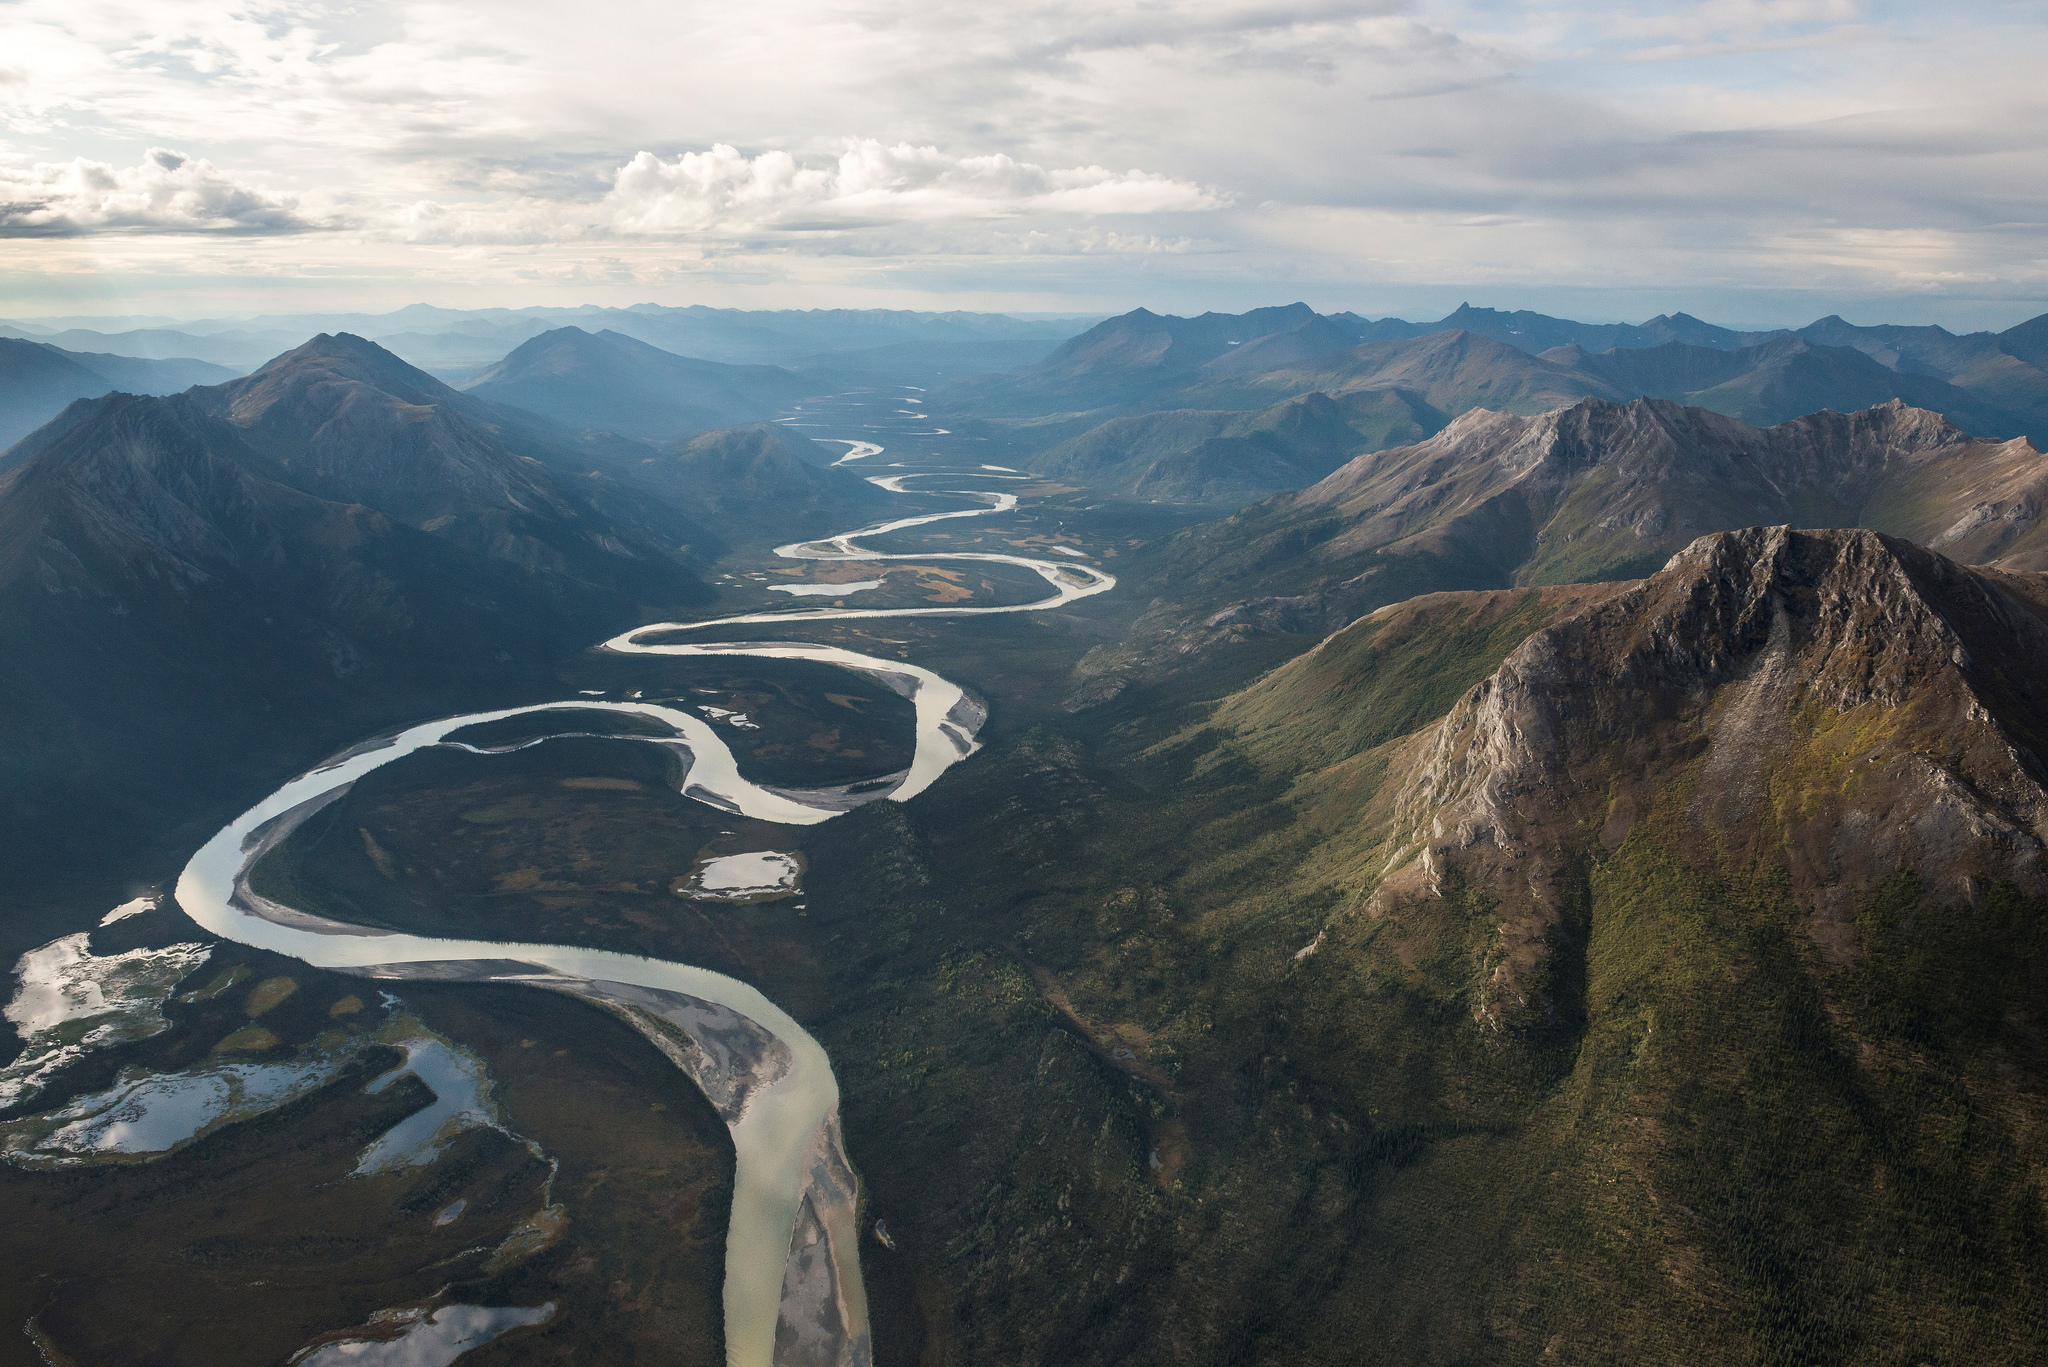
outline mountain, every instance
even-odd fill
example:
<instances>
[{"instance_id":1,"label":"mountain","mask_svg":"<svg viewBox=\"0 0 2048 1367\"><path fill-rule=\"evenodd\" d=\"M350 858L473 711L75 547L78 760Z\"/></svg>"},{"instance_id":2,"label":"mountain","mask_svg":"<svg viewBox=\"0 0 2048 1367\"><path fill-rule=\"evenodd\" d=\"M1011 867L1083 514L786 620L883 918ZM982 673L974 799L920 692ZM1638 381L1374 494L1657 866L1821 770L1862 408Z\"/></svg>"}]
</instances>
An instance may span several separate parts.
<instances>
[{"instance_id":1,"label":"mountain","mask_svg":"<svg viewBox=\"0 0 2048 1367\"><path fill-rule=\"evenodd\" d=\"M240 374L286 348L297 345L321 329L310 326L254 330L238 328L158 327L135 328L114 332L78 327L49 330L0 329L0 335L20 337L78 352L115 355L126 359L199 360Z\"/></svg>"},{"instance_id":2,"label":"mountain","mask_svg":"<svg viewBox=\"0 0 2048 1367\"><path fill-rule=\"evenodd\" d=\"M127 822L169 838L282 754L310 763L324 747L407 716L550 689L557 663L626 625L693 609L711 597L698 572L713 535L647 487L586 474L579 463L623 460L616 448L582 443L536 418L462 395L358 337L319 337L239 380L163 398L115 394L78 402L14 448L0 477L0 628L10 645L0 673L9 879L26 888L67 869L64 852Z\"/></svg>"},{"instance_id":3,"label":"mountain","mask_svg":"<svg viewBox=\"0 0 2048 1367\"><path fill-rule=\"evenodd\" d=\"M316 634L337 675L352 672L350 661L380 649L379 633L395 640L434 608L463 604L465 614L530 576L355 502L324 499L284 482L288 471L257 450L233 424L223 422L190 393L166 398L112 395L84 406L76 421L0 477L0 585L54 601L72 625L89 626L95 611L173 640L194 634L194 619L234 621L236 636L288 639L299 626ZM456 631L456 613L435 624L437 640L453 634L479 643L501 638L513 616ZM250 603L293 616L287 627L237 606ZM44 636L27 630L8 638L31 650ZM528 618L510 634L529 638L543 623ZM332 634L338 630L361 634L360 643ZM415 645L391 661L413 660Z\"/></svg>"},{"instance_id":4,"label":"mountain","mask_svg":"<svg viewBox=\"0 0 2048 1367\"><path fill-rule=\"evenodd\" d=\"M1587 324L1524 310L1506 312L1464 304L1429 328L1433 331L1466 331L1537 354L1559 346L1578 345L1590 352L1602 352L1611 348L1653 345L1664 340L1630 324Z\"/></svg>"},{"instance_id":5,"label":"mountain","mask_svg":"<svg viewBox=\"0 0 2048 1367\"><path fill-rule=\"evenodd\" d=\"M1263 410L1291 396L1323 393L1351 405L1379 404L1383 421L1356 424L1368 450L1432 431L1450 418L1479 408L1530 416L1592 398L1620 401L1641 397L1669 399L1762 426L1825 410L1851 412L1894 400L1936 412L1977 435L2000 439L2027 433L2030 422L1934 375L1893 369L1861 350L1784 334L1752 346L1705 346L1673 341L1593 352L1576 343L1536 353L1476 332L1457 330L1344 346L1331 319L1289 314L1289 327L1232 348L1211 319L1206 331L1177 330L1151 315L1114 320L1062 349L1065 390L1047 393L1052 363L992 382L1014 400L1033 393L1042 404L1123 396L1100 413L1165 404L1160 413ZM1212 472L1181 489L1169 479L1142 496L1133 493L1143 462L1165 453L1151 433L1180 432L1183 452L1197 439L1185 416L1140 423L1135 414L1093 424L1073 414L1009 424L1008 439L1042 449L1025 463L1075 478L1111 496L1219 503L1285 478L1282 469L1246 447L1237 452L1243 468L1232 471L1224 448L1207 453ZM1257 427L1259 418L1208 419L1220 437L1225 426ZM1670 330L1697 334L1678 319L1663 319ZM1128 377L1147 366L1149 377L1141 385ZM970 387L948 392L945 402L956 402ZM1297 353L1300 358L1269 366L1264 362ZM1109 459L1119 442L1128 444L1125 456Z\"/></svg>"},{"instance_id":6,"label":"mountain","mask_svg":"<svg viewBox=\"0 0 2048 1367\"><path fill-rule=\"evenodd\" d=\"M1999 350L2034 367L2048 369L2048 313L2020 324L1997 335Z\"/></svg>"},{"instance_id":7,"label":"mountain","mask_svg":"<svg viewBox=\"0 0 2048 1367\"><path fill-rule=\"evenodd\" d=\"M1432 331L1421 336L1357 343L1352 323L1316 315L1304 304L1237 315L1208 314L1194 319L1163 317L1142 309L1105 322L1063 345L1044 361L1007 375L986 376L940 388L929 399L951 423L991 419L1013 442L1044 448L1080 435L1110 417L1173 409L1258 410L1307 393L1400 389L1400 402L1452 415L1479 404L1533 413L1592 394L1620 397L1597 377L1539 358L1515 346L1463 331Z\"/></svg>"},{"instance_id":8,"label":"mountain","mask_svg":"<svg viewBox=\"0 0 2048 1367\"><path fill-rule=\"evenodd\" d=\"M1855 348L1823 345L1789 334L1754 346L1729 349L1671 342L1595 353L1573 344L1530 355L1515 346L1468 332L1436 332L1411 340L1369 344L1336 352L1307 363L1242 377L1242 391L1281 392L1311 388L1339 393L1386 386L1412 391L1449 416L1482 407L1530 415L1586 397L1671 399L1763 426L1826 409L1846 413L1896 399L1937 412L1979 435L2003 438L2022 434L2024 421L1935 376L1895 371ZM1210 386L1192 393L1232 398L1230 390Z\"/></svg>"},{"instance_id":9,"label":"mountain","mask_svg":"<svg viewBox=\"0 0 2048 1367\"><path fill-rule=\"evenodd\" d=\"M1354 343L1360 342L1398 340L1421 336L1437 329L1430 323L1415 323L1391 317L1374 320L1348 311L1329 315L1329 320L1336 324L1351 336Z\"/></svg>"},{"instance_id":10,"label":"mountain","mask_svg":"<svg viewBox=\"0 0 2048 1367\"><path fill-rule=\"evenodd\" d=\"M71 401L117 391L144 394L170 394L197 384L211 384L234 377L234 370L192 359L142 360L124 356L73 353L43 342L0 337L0 451L58 415Z\"/></svg>"},{"instance_id":11,"label":"mountain","mask_svg":"<svg viewBox=\"0 0 2048 1367\"><path fill-rule=\"evenodd\" d=\"M2041 513L2048 504L2048 460L2023 438L2000 443L1972 438L1939 416L1892 402L1853 414L1821 412L1765 429L1664 400L1588 401L1534 417L1471 411L1425 442L1358 457L1312 487L1274 498L1146 548L1143 576L1161 595L1134 632L1084 661L1084 700L1109 696L1132 677L1187 665L1197 650L1278 632L1299 643L1379 606L1424 592L1619 579L1646 572L1704 532L1762 523L1870 527L1919 540L1962 559L2019 569L2048 568Z\"/></svg>"},{"instance_id":12,"label":"mountain","mask_svg":"<svg viewBox=\"0 0 2048 1367\"><path fill-rule=\"evenodd\" d=\"M1507 312L1464 304L1436 323L1422 326L1425 332L1464 330L1538 354L1562 346L1579 346L1589 353L1657 347L1672 342L1731 351L1761 344L1779 332L1742 332L1709 324L1684 313L1658 316L1642 324L1589 324L1524 310Z\"/></svg>"},{"instance_id":13,"label":"mountain","mask_svg":"<svg viewBox=\"0 0 2048 1367\"><path fill-rule=\"evenodd\" d=\"M3 876L23 907L92 865L85 853L124 829L179 843L269 774L401 718L547 687L556 660L637 619L641 595L680 608L707 595L680 569L635 565L625 573L592 572L588 557L498 556L417 527L357 500L328 499L294 486L290 473L197 391L167 398L112 395L79 403L0 478L0 634L10 644L0 665L0 819L8 830Z\"/></svg>"},{"instance_id":14,"label":"mountain","mask_svg":"<svg viewBox=\"0 0 2048 1367\"><path fill-rule=\"evenodd\" d=\"M1759 345L1780 334L1784 330L1740 331L1707 323L1685 312L1656 316L1637 327L1635 335L1641 338L1643 345L1654 346L1673 342L1729 350Z\"/></svg>"},{"instance_id":15,"label":"mountain","mask_svg":"<svg viewBox=\"0 0 2048 1367\"><path fill-rule=\"evenodd\" d=\"M1273 396L1318 391L1336 394L1375 389L1401 389L1449 417L1479 406L1533 415L1590 395L1623 397L1603 380L1582 371L1472 332L1438 331L1414 339L1364 343L1298 364L1189 386L1188 397L1248 406Z\"/></svg>"},{"instance_id":16,"label":"mountain","mask_svg":"<svg viewBox=\"0 0 2048 1367\"><path fill-rule=\"evenodd\" d=\"M1733 349L1711 348L1674 342L1648 348L1616 349L1595 356L1576 346L1542 352L1542 358L1596 377L1621 395L1671 399L1758 425L1768 425L1825 409L1848 412L1897 399L1916 407L1938 412L1979 436L2005 438L2022 434L2025 424L1964 390L1933 376L1890 369L1853 347L1821 345L1789 333L1757 346Z\"/></svg>"},{"instance_id":17,"label":"mountain","mask_svg":"<svg viewBox=\"0 0 2048 1367\"><path fill-rule=\"evenodd\" d=\"M450 381L469 380L536 335L566 326L610 330L673 353L730 364L843 369L916 381L935 364L952 376L962 374L950 349L963 348L989 371L1035 360L1093 320L893 310L748 310L642 305L459 310L416 304L383 314L347 313L283 314L231 319L62 319L0 327L0 335L25 337L77 350L145 357L197 357L246 370L323 332L361 335ZM841 363L841 353L865 353L865 357Z\"/></svg>"},{"instance_id":18,"label":"mountain","mask_svg":"<svg viewBox=\"0 0 2048 1367\"><path fill-rule=\"evenodd\" d=\"M1242 343L1230 344L1230 348L1202 364L1200 370L1205 376L1216 377L1259 373L1309 361L1355 345L1361 338L1334 319L1316 316Z\"/></svg>"},{"instance_id":19,"label":"mountain","mask_svg":"<svg viewBox=\"0 0 2048 1367\"><path fill-rule=\"evenodd\" d=\"M594 334L573 326L548 331L522 344L463 388L468 394L527 409L571 428L599 429L650 440L675 439L695 432L770 418L781 407L815 390L816 382L777 367L728 365L682 357L607 329Z\"/></svg>"},{"instance_id":20,"label":"mountain","mask_svg":"<svg viewBox=\"0 0 2048 1367\"><path fill-rule=\"evenodd\" d=\"M891 496L851 471L827 468L840 453L773 423L708 432L662 448L655 458L643 461L637 477L644 485L690 507L732 541L772 544L815 536L881 518L893 504Z\"/></svg>"},{"instance_id":21,"label":"mountain","mask_svg":"<svg viewBox=\"0 0 2048 1367\"><path fill-rule=\"evenodd\" d=\"M655 517L636 524L624 509L598 510L590 501L593 490L567 482L586 456L566 433L550 432L534 417L460 393L363 338L324 334L234 382L194 393L205 412L235 427L250 446L274 462L292 485L321 498L360 503L473 550L542 572L636 593L672 596L689 577L675 565L677 542L703 537L686 522Z\"/></svg>"},{"instance_id":22,"label":"mountain","mask_svg":"<svg viewBox=\"0 0 2048 1367\"><path fill-rule=\"evenodd\" d=\"M1272 342L1273 354L1282 357L1295 350L1314 355L1333 335L1330 326L1303 303L1236 314L1207 313L1193 319L1157 314L1142 308L1101 323L1061 344L1045 359L1012 374L958 382L933 395L933 401L986 416L1078 412L1135 404L1197 378L1205 365L1222 359L1234 348L1282 335L1306 331L1300 342Z\"/></svg>"},{"instance_id":23,"label":"mountain","mask_svg":"<svg viewBox=\"0 0 2048 1367\"><path fill-rule=\"evenodd\" d=\"M1891 369L1946 381L2018 420L2035 440L2048 440L2048 362L2037 340L2048 330L2048 314L1999 333L1952 334L1940 327L1857 326L1831 315L1799 330L1800 335L1822 345L1854 347Z\"/></svg>"},{"instance_id":24,"label":"mountain","mask_svg":"<svg viewBox=\"0 0 2048 1367\"><path fill-rule=\"evenodd\" d=\"M1422 438L1442 427L1443 418L1406 390L1389 389L1346 393L1335 398L1316 391L1255 411L1173 410L1111 420L1031 458L1031 470L1107 494L1136 499L1234 507L1275 492L1316 482L1359 452Z\"/></svg>"},{"instance_id":25,"label":"mountain","mask_svg":"<svg viewBox=\"0 0 2048 1367\"><path fill-rule=\"evenodd\" d=\"M2030 682L2048 662L2048 582L2035 575L1975 571L1902 540L1866 531L1802 532L1779 526L1700 538L1646 582L1531 636L1418 741L1387 793L1385 843L1400 871L1374 891L1375 912L1458 885L1491 902L1507 923L1497 966L1474 1005L1489 1020L1556 1010L1537 985L1564 907L1575 841L1617 847L1656 809L1695 825L1679 858L1707 864L1764 853L1784 860L1789 892L1825 958L1845 963L1863 949L1855 914L1890 880L1909 875L1929 903L1981 908L1996 885L2037 900L2048 894L2048 795L2039 778L2048 749L2048 699L2035 700ZM1907 731L1866 730L1864 722L1903 709L1913 718ZM1806 802L1781 808L1768 799L1781 785L1806 788ZM1623 758L1655 739L1664 756L1644 763Z\"/></svg>"},{"instance_id":26,"label":"mountain","mask_svg":"<svg viewBox=\"0 0 2048 1367\"><path fill-rule=\"evenodd\" d=\"M2048 1075L2048 791L2048 580L1965 566L1892 537L1774 527L1709 534L1639 582L1436 594L1375 613L1215 706L1128 710L1012 735L948 777L942 801L867 808L814 834L808 908L820 942L875 946L829 957L818 1016L865 1157L862 1177L918 1279L921 1312L961 1361L1097 1364L2036 1361L2048 1350L2039 1194Z\"/></svg>"},{"instance_id":27,"label":"mountain","mask_svg":"<svg viewBox=\"0 0 2048 1367\"><path fill-rule=\"evenodd\" d=\"M1797 331L1744 332L1715 326L1685 314L1661 315L1642 324L1586 324L1527 311L1507 312L1465 304L1434 324L1315 313L1305 305L1191 319L1161 316L1142 309L1098 324L1032 367L939 387L930 399L957 424L981 419L1027 450L1058 444L1106 418L1150 410L1260 408L1291 394L1391 387L1407 389L1449 416L1479 406L1529 413L1582 398L1670 397L1754 422L1771 423L1825 408L1848 411L1893 398L1943 413L1981 435L2048 435L2048 372L2031 360L2048 352L2048 332L2025 323L2005 334L1956 336L1936 327L1858 328L1832 316Z\"/></svg>"}]
</instances>

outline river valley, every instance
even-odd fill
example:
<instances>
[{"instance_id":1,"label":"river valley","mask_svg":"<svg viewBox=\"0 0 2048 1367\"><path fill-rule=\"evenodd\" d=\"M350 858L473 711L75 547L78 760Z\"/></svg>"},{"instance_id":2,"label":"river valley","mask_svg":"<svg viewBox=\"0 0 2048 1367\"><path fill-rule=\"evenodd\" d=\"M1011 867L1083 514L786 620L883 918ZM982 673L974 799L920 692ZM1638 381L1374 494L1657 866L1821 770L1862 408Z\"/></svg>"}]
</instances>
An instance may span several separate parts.
<instances>
[{"instance_id":1,"label":"river valley","mask_svg":"<svg viewBox=\"0 0 2048 1367\"><path fill-rule=\"evenodd\" d=\"M989 551L878 551L860 543L943 522L1003 514L1018 508L1017 493L962 486L1019 478L1014 470L951 467L884 475L875 463L885 446L847 440L871 482L900 495L945 494L981 505L913 515L776 550L781 559L819 563L908 561L1005 565L1037 574L1054 592L1036 602L904 608L798 609L644 625L603 643L608 653L675 658L735 657L820 662L875 680L909 700L916 714L913 758L901 772L825 789L776 789L746 779L714 724L688 711L651 702L588 697L439 719L365 742L278 789L205 843L176 882L178 903L212 934L326 968L375 978L528 983L598 1003L635 1027L697 1083L731 1128L737 1160L724 1289L727 1359L735 1367L865 1363L871 1359L856 1219L857 1184L840 1135L837 1086L826 1053L791 1017L748 983L692 965L572 946L439 939L353 925L287 905L252 888L251 874L266 854L372 771L429 747L467 746L460 732L513 718L597 712L635 718L657 733L627 737L671 750L682 760L682 794L721 811L789 826L815 825L873 799L909 800L974 751L986 710L958 684L917 665L834 646L791 641L703 642L675 638L718 628L808 622L1023 613L1047 610L1112 589L1116 580L1069 549L1065 561Z\"/></svg>"}]
</instances>

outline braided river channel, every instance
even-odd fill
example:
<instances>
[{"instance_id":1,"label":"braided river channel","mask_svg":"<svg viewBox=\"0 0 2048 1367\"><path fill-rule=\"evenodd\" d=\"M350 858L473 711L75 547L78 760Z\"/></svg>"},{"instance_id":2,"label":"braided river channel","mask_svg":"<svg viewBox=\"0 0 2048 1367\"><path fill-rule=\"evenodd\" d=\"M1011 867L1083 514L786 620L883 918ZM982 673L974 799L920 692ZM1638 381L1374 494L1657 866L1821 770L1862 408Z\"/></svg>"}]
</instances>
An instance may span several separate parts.
<instances>
[{"instance_id":1,"label":"braided river channel","mask_svg":"<svg viewBox=\"0 0 2048 1367\"><path fill-rule=\"evenodd\" d=\"M261 857L366 774L429 746L496 752L464 740L480 724L559 711L568 736L577 713L627 712L667 734L625 737L668 748L680 757L682 794L720 810L787 825L815 825L870 799L908 801L977 749L984 712L958 685L925 668L827 645L796 642L696 642L690 633L745 624L1042 611L1111 589L1115 578L1078 560L1063 563L1005 554L951 553L886 556L863 548L858 540L945 520L991 516L1017 507L1018 494L951 486L1025 478L1012 470L936 468L867 478L891 493L964 495L986 506L915 515L777 549L776 556L799 561L982 560L1027 568L1045 579L1051 595L1026 604L885 609L805 609L643 625L601 644L606 652L666 656L731 656L824 662L877 680L912 701L915 717L914 758L903 772L830 790L773 789L750 782L710 723L677 707L584 698L443 718L364 741L278 789L211 838L184 867L175 892L187 915L218 937L371 978L524 983L587 999L625 1018L695 1081L729 1125L737 1156L723 1290L727 1358L732 1367L790 1367L821 1362L863 1367L872 1359L856 1225L856 1181L842 1149L836 1080L826 1051L791 1017L750 984L697 966L575 946L430 938L346 924L284 905L252 889L249 874ZM840 466L876 468L879 443L840 438L849 449Z\"/></svg>"}]
</instances>

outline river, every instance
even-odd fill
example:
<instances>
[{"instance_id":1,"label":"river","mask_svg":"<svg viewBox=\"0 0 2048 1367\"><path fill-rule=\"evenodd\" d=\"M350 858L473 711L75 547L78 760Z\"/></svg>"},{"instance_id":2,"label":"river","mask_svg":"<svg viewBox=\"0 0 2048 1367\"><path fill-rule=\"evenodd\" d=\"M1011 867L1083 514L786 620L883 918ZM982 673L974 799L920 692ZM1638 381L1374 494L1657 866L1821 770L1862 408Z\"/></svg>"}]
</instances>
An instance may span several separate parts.
<instances>
[{"instance_id":1,"label":"river","mask_svg":"<svg viewBox=\"0 0 2048 1367\"><path fill-rule=\"evenodd\" d=\"M915 714L914 758L890 788L870 792L769 790L740 776L736 759L707 721L660 704L581 698L434 720L366 741L284 785L215 835L190 859L176 886L185 913L214 935L329 969L380 978L528 983L590 1000L628 1020L695 1081L727 1122L735 1145L736 1169L723 1292L727 1361L733 1367L866 1367L872 1358L855 1217L856 1184L840 1138L837 1084L825 1050L787 1014L748 983L692 965L572 946L434 939L345 924L275 902L252 889L248 874L263 855L366 774L425 747L462 744L452 734L478 723L547 712L624 711L669 727L669 736L620 737L669 747L683 758L683 794L723 810L782 824L814 825L869 799L908 801L975 750L984 714L959 685L921 667L821 644L795 642L707 643L658 639L709 628L763 623L1040 612L1110 590L1116 580L1093 566L996 553L880 554L857 541L941 521L1005 513L1019 504L1015 493L951 489L924 491L976 497L989 506L911 516L776 549L781 558L824 561L939 560L1000 563L1031 569L1054 589L1052 597L1020 605L887 609L813 609L743 614L695 622L654 622L621 634L599 647L615 653L800 659L828 663L878 679L912 701ZM868 477L889 492L914 496L906 481L1017 478L1015 472L939 471ZM877 442L848 440L848 460L870 459L884 450Z\"/></svg>"}]
</instances>

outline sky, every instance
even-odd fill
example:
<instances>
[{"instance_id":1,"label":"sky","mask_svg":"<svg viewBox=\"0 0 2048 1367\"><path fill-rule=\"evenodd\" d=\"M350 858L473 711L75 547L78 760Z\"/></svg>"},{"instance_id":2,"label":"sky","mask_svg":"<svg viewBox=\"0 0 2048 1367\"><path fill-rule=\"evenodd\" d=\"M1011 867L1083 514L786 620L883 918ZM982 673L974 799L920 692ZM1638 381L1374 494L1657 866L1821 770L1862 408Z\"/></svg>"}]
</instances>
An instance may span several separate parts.
<instances>
[{"instance_id":1,"label":"sky","mask_svg":"<svg viewBox=\"0 0 2048 1367\"><path fill-rule=\"evenodd\" d=\"M1732 325L1800 324L1820 315L1999 329L2048 309L2048 5L1998 1L1788 0L1518 4L1424 0L728 0L211 4L155 0L0 0L0 317L145 313L189 317L311 310L637 303L1095 312L1232 310L1303 299L1320 308L1431 319L1466 301L1606 321L1684 310Z\"/></svg>"}]
</instances>

